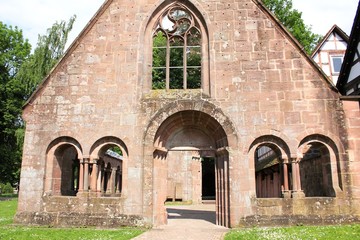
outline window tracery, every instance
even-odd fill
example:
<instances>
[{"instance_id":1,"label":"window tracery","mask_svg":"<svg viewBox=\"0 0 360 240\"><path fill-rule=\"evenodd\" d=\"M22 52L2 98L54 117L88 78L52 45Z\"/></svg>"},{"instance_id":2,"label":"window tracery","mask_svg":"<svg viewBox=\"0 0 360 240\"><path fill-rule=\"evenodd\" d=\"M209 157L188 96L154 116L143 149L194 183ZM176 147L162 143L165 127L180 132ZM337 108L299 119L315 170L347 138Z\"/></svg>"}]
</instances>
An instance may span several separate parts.
<instances>
[{"instance_id":1,"label":"window tracery","mask_svg":"<svg viewBox=\"0 0 360 240\"><path fill-rule=\"evenodd\" d=\"M176 4L169 8L160 16L155 25L153 36L152 86L153 89L194 89L201 88L201 33L197 22L193 15L184 7L179 4Z\"/></svg>"}]
</instances>

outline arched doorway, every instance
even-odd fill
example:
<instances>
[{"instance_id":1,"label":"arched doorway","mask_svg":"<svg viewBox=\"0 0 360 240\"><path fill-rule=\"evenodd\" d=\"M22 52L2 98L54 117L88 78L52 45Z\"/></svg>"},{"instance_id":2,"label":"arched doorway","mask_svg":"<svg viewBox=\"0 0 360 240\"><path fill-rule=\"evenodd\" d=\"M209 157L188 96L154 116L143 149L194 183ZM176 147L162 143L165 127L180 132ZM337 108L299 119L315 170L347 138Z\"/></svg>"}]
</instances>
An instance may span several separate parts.
<instances>
[{"instance_id":1,"label":"arched doorway","mask_svg":"<svg viewBox=\"0 0 360 240\"><path fill-rule=\"evenodd\" d=\"M166 214L164 203L169 197L195 203L201 203L203 196L204 190L209 191L211 185L215 185L216 213L216 224L230 227L229 218L229 154L227 150L228 144L227 136L223 128L215 118L204 112L192 110L183 110L175 113L166 118L159 126L155 134L154 141L153 162L153 214L155 223L166 223ZM211 158L214 164L212 177L203 177L203 161L209 161ZM209 166L205 171L209 171Z\"/></svg>"}]
</instances>

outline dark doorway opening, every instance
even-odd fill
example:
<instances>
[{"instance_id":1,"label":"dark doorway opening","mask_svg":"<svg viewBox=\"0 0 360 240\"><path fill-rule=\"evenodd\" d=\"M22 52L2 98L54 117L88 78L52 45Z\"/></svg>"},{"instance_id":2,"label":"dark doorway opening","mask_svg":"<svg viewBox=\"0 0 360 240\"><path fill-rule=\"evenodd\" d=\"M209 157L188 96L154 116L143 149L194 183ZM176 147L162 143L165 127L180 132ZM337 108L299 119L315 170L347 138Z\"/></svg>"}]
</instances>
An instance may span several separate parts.
<instances>
[{"instance_id":1,"label":"dark doorway opening","mask_svg":"<svg viewBox=\"0 0 360 240\"><path fill-rule=\"evenodd\" d=\"M215 200L216 193L215 180L215 159L206 157L202 159L202 200Z\"/></svg>"}]
</instances>

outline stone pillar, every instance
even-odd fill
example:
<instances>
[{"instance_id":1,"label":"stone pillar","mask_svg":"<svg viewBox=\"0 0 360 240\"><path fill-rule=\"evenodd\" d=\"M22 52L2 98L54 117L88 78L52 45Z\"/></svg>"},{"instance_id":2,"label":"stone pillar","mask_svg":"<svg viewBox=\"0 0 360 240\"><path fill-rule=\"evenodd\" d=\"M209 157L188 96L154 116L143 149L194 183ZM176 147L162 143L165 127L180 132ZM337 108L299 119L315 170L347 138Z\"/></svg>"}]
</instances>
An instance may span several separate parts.
<instances>
[{"instance_id":1,"label":"stone pillar","mask_svg":"<svg viewBox=\"0 0 360 240\"><path fill-rule=\"evenodd\" d=\"M292 162L292 175L293 186L292 197L295 198L301 198L305 197L304 193L301 189L301 181L300 176L299 159L293 159Z\"/></svg>"},{"instance_id":2,"label":"stone pillar","mask_svg":"<svg viewBox=\"0 0 360 240\"><path fill-rule=\"evenodd\" d=\"M84 188L84 164L83 159L79 159L80 164L79 165L79 187L78 192L83 192Z\"/></svg>"},{"instance_id":3,"label":"stone pillar","mask_svg":"<svg viewBox=\"0 0 360 240\"><path fill-rule=\"evenodd\" d=\"M116 173L117 169L116 167L112 167L111 169L110 184L110 189L111 187L110 192L113 196L114 195L116 191L115 187L116 183L115 180L116 182Z\"/></svg>"},{"instance_id":4,"label":"stone pillar","mask_svg":"<svg viewBox=\"0 0 360 240\"><path fill-rule=\"evenodd\" d=\"M97 166L98 170L96 174L97 174L96 190L99 197L100 195L101 197L101 193L103 190L103 183L102 185L103 179L102 181L103 176L103 172L102 165L101 167L99 160L98 163L98 168Z\"/></svg>"},{"instance_id":5,"label":"stone pillar","mask_svg":"<svg viewBox=\"0 0 360 240\"><path fill-rule=\"evenodd\" d=\"M112 184L111 177L112 169L107 168L105 169L106 173L107 183L106 194L111 194L112 192Z\"/></svg>"},{"instance_id":6,"label":"stone pillar","mask_svg":"<svg viewBox=\"0 0 360 240\"><path fill-rule=\"evenodd\" d=\"M229 205L230 205L229 192L229 159L228 157L224 157L224 180L223 178L224 184L224 204L225 202L224 211L225 209L224 216L225 219L224 226L229 227L230 227L230 215L229 217L230 212Z\"/></svg>"},{"instance_id":7,"label":"stone pillar","mask_svg":"<svg viewBox=\"0 0 360 240\"><path fill-rule=\"evenodd\" d=\"M220 203L220 196L219 192L220 182L220 171L219 160L217 157L215 160L215 174L216 190L215 188L216 194L215 202L216 214L216 224L219 225L220 223L219 219L220 207L219 209Z\"/></svg>"},{"instance_id":8,"label":"stone pillar","mask_svg":"<svg viewBox=\"0 0 360 240\"><path fill-rule=\"evenodd\" d=\"M284 198L291 198L291 193L289 189L289 180L288 167L288 163L284 161L283 164L283 185L282 194Z\"/></svg>"},{"instance_id":9,"label":"stone pillar","mask_svg":"<svg viewBox=\"0 0 360 240\"><path fill-rule=\"evenodd\" d=\"M97 186L98 170L97 159L94 159L91 161L92 167L91 179L90 188L91 192L97 192Z\"/></svg>"},{"instance_id":10,"label":"stone pillar","mask_svg":"<svg viewBox=\"0 0 360 240\"><path fill-rule=\"evenodd\" d=\"M83 187L84 191L88 191L89 189L89 158L84 158L83 164L84 162L84 166L83 169L84 167L83 173L84 171L84 176Z\"/></svg>"},{"instance_id":11,"label":"stone pillar","mask_svg":"<svg viewBox=\"0 0 360 240\"><path fill-rule=\"evenodd\" d=\"M116 171L116 187L115 192L116 194L120 194L121 192L122 177L121 173L121 169L119 166Z\"/></svg>"}]
</instances>

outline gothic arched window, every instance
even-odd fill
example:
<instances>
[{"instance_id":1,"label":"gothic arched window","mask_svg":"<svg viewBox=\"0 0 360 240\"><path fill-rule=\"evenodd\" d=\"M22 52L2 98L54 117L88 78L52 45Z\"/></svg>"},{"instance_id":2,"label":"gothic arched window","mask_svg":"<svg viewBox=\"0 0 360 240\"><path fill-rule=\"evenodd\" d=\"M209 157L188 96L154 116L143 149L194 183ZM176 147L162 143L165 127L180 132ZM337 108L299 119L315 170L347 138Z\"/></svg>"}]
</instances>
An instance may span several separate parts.
<instances>
[{"instance_id":1,"label":"gothic arched window","mask_svg":"<svg viewBox=\"0 0 360 240\"><path fill-rule=\"evenodd\" d=\"M153 32L152 73L152 89L197 89L201 88L201 61L202 57L201 46L201 33L199 25L193 15L186 8L179 4L175 4L167 9L158 19Z\"/></svg>"}]
</instances>

